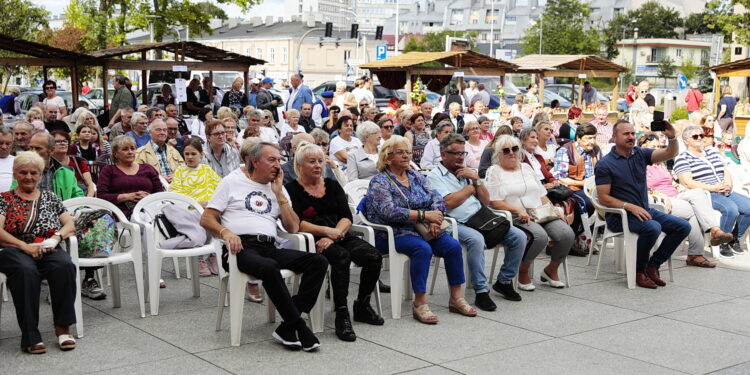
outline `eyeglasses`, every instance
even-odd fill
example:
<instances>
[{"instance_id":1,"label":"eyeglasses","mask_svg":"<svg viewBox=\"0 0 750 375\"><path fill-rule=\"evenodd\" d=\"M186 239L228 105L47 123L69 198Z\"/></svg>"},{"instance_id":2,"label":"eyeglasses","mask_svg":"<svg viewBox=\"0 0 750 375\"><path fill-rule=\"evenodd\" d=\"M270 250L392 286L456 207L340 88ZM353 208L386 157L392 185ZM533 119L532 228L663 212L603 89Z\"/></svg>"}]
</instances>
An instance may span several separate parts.
<instances>
[{"instance_id":1,"label":"eyeglasses","mask_svg":"<svg viewBox=\"0 0 750 375\"><path fill-rule=\"evenodd\" d=\"M467 156L468 154L468 152L460 152L444 151L444 153L456 156Z\"/></svg>"},{"instance_id":2,"label":"eyeglasses","mask_svg":"<svg viewBox=\"0 0 750 375\"><path fill-rule=\"evenodd\" d=\"M514 146L511 148L503 148L502 150L503 154L508 155L506 154L515 153L519 151L519 147L518 146Z\"/></svg>"},{"instance_id":3,"label":"eyeglasses","mask_svg":"<svg viewBox=\"0 0 750 375\"><path fill-rule=\"evenodd\" d=\"M501 114L510 114L510 112L508 111L505 111L501 112Z\"/></svg>"},{"instance_id":4,"label":"eyeglasses","mask_svg":"<svg viewBox=\"0 0 750 375\"><path fill-rule=\"evenodd\" d=\"M321 143L317 143L315 144L321 147L326 147L330 144L327 142L319 142Z\"/></svg>"},{"instance_id":5,"label":"eyeglasses","mask_svg":"<svg viewBox=\"0 0 750 375\"><path fill-rule=\"evenodd\" d=\"M473 127L465 130L468 132L468 131L479 130L479 127Z\"/></svg>"},{"instance_id":6,"label":"eyeglasses","mask_svg":"<svg viewBox=\"0 0 750 375\"><path fill-rule=\"evenodd\" d=\"M388 153L389 155L394 154L400 156L407 155L411 156L413 153L412 151L404 150L395 150L393 151Z\"/></svg>"},{"instance_id":7,"label":"eyeglasses","mask_svg":"<svg viewBox=\"0 0 750 375\"><path fill-rule=\"evenodd\" d=\"M705 137L704 134L695 134L690 137L694 140L697 140L701 139Z\"/></svg>"},{"instance_id":8,"label":"eyeglasses","mask_svg":"<svg viewBox=\"0 0 750 375\"><path fill-rule=\"evenodd\" d=\"M646 90L641 90L640 93L648 93L648 91Z\"/></svg>"},{"instance_id":9,"label":"eyeglasses","mask_svg":"<svg viewBox=\"0 0 750 375\"><path fill-rule=\"evenodd\" d=\"M70 141L64 140L55 140L55 144L68 144L69 142Z\"/></svg>"},{"instance_id":10,"label":"eyeglasses","mask_svg":"<svg viewBox=\"0 0 750 375\"><path fill-rule=\"evenodd\" d=\"M215 132L210 134L212 136L225 136L226 134L226 132Z\"/></svg>"},{"instance_id":11,"label":"eyeglasses","mask_svg":"<svg viewBox=\"0 0 750 375\"><path fill-rule=\"evenodd\" d=\"M367 107L367 104L360 104L359 107Z\"/></svg>"},{"instance_id":12,"label":"eyeglasses","mask_svg":"<svg viewBox=\"0 0 750 375\"><path fill-rule=\"evenodd\" d=\"M394 129L394 126L392 125L388 126L388 125L386 126L382 126L383 129Z\"/></svg>"}]
</instances>

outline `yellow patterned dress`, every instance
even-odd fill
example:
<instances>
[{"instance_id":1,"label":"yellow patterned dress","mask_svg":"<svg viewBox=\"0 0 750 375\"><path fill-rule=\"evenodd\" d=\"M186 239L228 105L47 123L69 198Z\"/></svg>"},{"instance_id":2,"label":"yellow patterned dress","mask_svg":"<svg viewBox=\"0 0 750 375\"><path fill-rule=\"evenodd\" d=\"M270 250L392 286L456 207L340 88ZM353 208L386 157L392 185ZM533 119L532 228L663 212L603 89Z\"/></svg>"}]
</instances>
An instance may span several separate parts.
<instances>
[{"instance_id":1,"label":"yellow patterned dress","mask_svg":"<svg viewBox=\"0 0 750 375\"><path fill-rule=\"evenodd\" d=\"M191 168L185 165L178 167L174 173L172 182L169 191L185 195L199 202L209 201L213 194L218 184L222 178L208 166L204 164L200 164L197 168Z\"/></svg>"}]
</instances>

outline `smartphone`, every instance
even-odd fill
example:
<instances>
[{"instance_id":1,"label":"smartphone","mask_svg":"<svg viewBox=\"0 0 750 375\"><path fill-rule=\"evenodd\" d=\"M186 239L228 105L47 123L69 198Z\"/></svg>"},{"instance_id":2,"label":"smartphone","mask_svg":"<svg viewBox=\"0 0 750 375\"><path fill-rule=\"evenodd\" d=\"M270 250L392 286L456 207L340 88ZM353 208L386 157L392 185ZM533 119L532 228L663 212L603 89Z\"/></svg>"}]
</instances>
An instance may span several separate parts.
<instances>
[{"instance_id":1,"label":"smartphone","mask_svg":"<svg viewBox=\"0 0 750 375\"><path fill-rule=\"evenodd\" d=\"M664 131L665 129L664 118L664 112L662 111L654 111L653 116L653 120L651 123L651 131Z\"/></svg>"}]
</instances>

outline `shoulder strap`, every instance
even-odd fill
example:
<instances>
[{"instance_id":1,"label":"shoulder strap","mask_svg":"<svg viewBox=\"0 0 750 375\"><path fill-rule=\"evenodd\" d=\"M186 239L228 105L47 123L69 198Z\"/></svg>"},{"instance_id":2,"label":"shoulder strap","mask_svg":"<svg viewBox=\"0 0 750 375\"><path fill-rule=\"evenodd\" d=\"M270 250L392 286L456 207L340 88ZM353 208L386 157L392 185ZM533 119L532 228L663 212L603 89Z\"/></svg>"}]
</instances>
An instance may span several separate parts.
<instances>
[{"instance_id":1,"label":"shoulder strap","mask_svg":"<svg viewBox=\"0 0 750 375\"><path fill-rule=\"evenodd\" d=\"M408 198L407 197L400 187L398 185L388 173L387 171L383 171L383 172L386 176L394 185L405 200L409 209L411 210Z\"/></svg>"}]
</instances>

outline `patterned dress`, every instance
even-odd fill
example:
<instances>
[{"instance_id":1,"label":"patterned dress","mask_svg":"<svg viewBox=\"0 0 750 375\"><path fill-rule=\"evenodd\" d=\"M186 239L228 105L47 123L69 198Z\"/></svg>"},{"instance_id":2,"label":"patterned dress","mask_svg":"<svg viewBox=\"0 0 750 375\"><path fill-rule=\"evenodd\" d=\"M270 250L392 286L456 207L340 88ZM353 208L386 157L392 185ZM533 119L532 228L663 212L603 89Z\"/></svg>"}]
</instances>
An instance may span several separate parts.
<instances>
[{"instance_id":1,"label":"patterned dress","mask_svg":"<svg viewBox=\"0 0 750 375\"><path fill-rule=\"evenodd\" d=\"M46 190L40 190L40 197L35 200L26 200L17 195L13 189L0 194L0 215L5 217L4 230L23 242L30 243L40 242L49 237L62 226L59 216L66 211L64 206L53 192Z\"/></svg>"},{"instance_id":2,"label":"patterned dress","mask_svg":"<svg viewBox=\"0 0 750 375\"><path fill-rule=\"evenodd\" d=\"M173 180L170 186L170 191L187 196L199 202L204 201L209 201L213 195L216 188L221 180L221 177L208 166L209 165L201 164L195 168L191 168L185 165L178 167L173 176Z\"/></svg>"}]
</instances>

